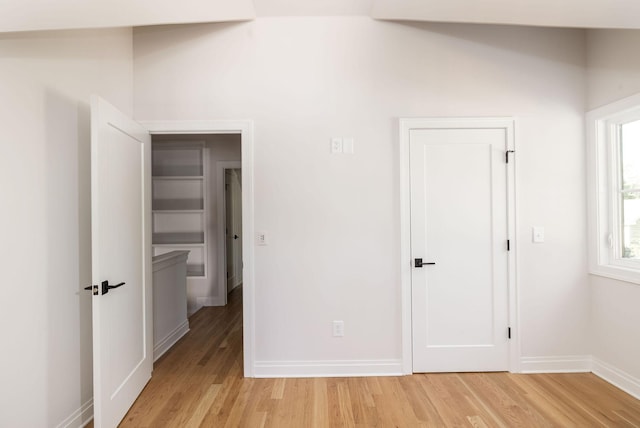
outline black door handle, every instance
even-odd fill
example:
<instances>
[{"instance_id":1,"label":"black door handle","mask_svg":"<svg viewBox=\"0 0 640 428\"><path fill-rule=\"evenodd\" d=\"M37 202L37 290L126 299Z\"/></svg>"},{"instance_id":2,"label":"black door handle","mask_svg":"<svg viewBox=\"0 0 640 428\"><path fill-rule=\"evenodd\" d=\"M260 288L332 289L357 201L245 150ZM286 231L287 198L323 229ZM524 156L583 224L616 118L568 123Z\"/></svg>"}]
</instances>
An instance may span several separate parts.
<instances>
[{"instance_id":1,"label":"black door handle","mask_svg":"<svg viewBox=\"0 0 640 428\"><path fill-rule=\"evenodd\" d=\"M114 285L109 285L108 279L107 281L104 281L101 283L102 287L102 293L103 295L107 293L108 293L109 290L112 289L118 288L126 284L124 283L126 282L122 282L118 284Z\"/></svg>"},{"instance_id":2,"label":"black door handle","mask_svg":"<svg viewBox=\"0 0 640 428\"><path fill-rule=\"evenodd\" d=\"M424 266L425 265L434 265L437 263L433 262L423 262L423 259L421 258L417 258L416 257L414 266L417 268L420 268Z\"/></svg>"},{"instance_id":3,"label":"black door handle","mask_svg":"<svg viewBox=\"0 0 640 428\"><path fill-rule=\"evenodd\" d=\"M238 239L240 237L238 235L234 235L234 239Z\"/></svg>"},{"instance_id":4,"label":"black door handle","mask_svg":"<svg viewBox=\"0 0 640 428\"><path fill-rule=\"evenodd\" d=\"M107 281L103 281L101 284L102 290L102 294L107 294L110 289L113 289L118 288L126 284L124 282L114 285L109 285L108 279ZM98 286L89 286L84 288L86 290L93 290L93 294L96 295L98 294Z\"/></svg>"}]
</instances>

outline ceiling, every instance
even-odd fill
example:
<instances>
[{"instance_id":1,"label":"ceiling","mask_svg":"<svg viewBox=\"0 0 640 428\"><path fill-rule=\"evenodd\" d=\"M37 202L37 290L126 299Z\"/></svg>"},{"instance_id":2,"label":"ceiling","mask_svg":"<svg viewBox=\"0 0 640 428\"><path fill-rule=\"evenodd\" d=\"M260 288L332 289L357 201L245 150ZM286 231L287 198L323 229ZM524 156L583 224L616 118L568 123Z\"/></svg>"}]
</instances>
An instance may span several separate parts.
<instances>
[{"instance_id":1,"label":"ceiling","mask_svg":"<svg viewBox=\"0 0 640 428\"><path fill-rule=\"evenodd\" d=\"M441 22L505 24L541 26L591 28L617 28L640 29L640 0L294 0L68 0L0 0L0 32L59 29L113 27L204 22L217 22L251 20L257 17L290 16L369 16L375 19Z\"/></svg>"},{"instance_id":2,"label":"ceiling","mask_svg":"<svg viewBox=\"0 0 640 428\"><path fill-rule=\"evenodd\" d=\"M594 28L623 28L636 29L640 28L640 0L635 0L374 0L371 14L374 18L381 19L473 23L508 24L540 26Z\"/></svg>"}]
</instances>

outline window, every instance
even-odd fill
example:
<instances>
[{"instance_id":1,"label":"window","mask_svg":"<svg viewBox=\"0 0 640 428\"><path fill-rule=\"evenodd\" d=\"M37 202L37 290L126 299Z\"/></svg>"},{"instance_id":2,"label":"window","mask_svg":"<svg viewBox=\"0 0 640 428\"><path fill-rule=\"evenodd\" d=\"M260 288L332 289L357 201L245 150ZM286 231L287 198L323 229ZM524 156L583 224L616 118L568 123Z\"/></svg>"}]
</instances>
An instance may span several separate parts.
<instances>
[{"instance_id":1,"label":"window","mask_svg":"<svg viewBox=\"0 0 640 428\"><path fill-rule=\"evenodd\" d=\"M589 260L591 273L628 281L640 284L640 94L597 109L587 114L589 197Z\"/></svg>"}]
</instances>

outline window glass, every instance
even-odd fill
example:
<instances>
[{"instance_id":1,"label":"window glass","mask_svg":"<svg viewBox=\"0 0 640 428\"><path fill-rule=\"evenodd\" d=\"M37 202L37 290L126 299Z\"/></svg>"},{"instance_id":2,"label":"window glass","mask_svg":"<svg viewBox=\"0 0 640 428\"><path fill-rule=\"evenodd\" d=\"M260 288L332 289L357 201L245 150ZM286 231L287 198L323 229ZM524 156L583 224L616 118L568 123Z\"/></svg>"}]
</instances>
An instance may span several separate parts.
<instances>
[{"instance_id":1,"label":"window glass","mask_svg":"<svg viewBox=\"0 0 640 428\"><path fill-rule=\"evenodd\" d=\"M622 186L621 193L622 205L621 209L622 231L621 241L622 247L622 258L629 259L640 259L640 119L632 122L621 125L620 139L620 159Z\"/></svg>"}]
</instances>

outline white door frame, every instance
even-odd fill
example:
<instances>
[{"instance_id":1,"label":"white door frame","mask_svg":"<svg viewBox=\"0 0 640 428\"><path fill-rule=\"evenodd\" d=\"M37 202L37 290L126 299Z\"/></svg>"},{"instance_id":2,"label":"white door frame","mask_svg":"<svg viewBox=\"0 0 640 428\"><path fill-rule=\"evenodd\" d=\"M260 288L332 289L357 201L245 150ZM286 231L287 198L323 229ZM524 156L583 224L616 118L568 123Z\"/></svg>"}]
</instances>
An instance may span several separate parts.
<instances>
[{"instance_id":1,"label":"white door frame","mask_svg":"<svg viewBox=\"0 0 640 428\"><path fill-rule=\"evenodd\" d=\"M243 276L243 339L244 377L254 377L255 349L255 324L254 247L253 243L254 231L254 159L253 122L249 120L226 120L222 121L139 121L152 135L167 134L240 134L241 138L242 198L242 202Z\"/></svg>"},{"instance_id":2,"label":"white door frame","mask_svg":"<svg viewBox=\"0 0 640 428\"><path fill-rule=\"evenodd\" d=\"M217 203L217 234L218 238L216 243L217 249L218 281L218 290L224 290L224 296L223 301L226 306L227 300L228 294L227 290L226 261L226 235L225 231L226 223L226 219L225 180L225 169L233 169L242 168L241 161L216 161L216 171L217 187L216 192Z\"/></svg>"},{"instance_id":3,"label":"white door frame","mask_svg":"<svg viewBox=\"0 0 640 428\"><path fill-rule=\"evenodd\" d=\"M400 201L401 247L400 256L402 332L402 364L403 374L413 374L412 337L411 245L410 174L410 131L417 129L505 129L507 136L507 150L515 150L515 119L507 117L496 117L494 118L402 118L399 123L400 139L399 155L400 167ZM510 158L506 169L507 178L508 236L511 244L508 259L509 323L511 330L511 338L509 346L509 372L520 372L520 350L517 285L516 266L516 220L515 153L504 154Z\"/></svg>"}]
</instances>

